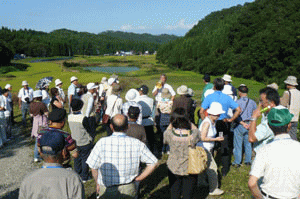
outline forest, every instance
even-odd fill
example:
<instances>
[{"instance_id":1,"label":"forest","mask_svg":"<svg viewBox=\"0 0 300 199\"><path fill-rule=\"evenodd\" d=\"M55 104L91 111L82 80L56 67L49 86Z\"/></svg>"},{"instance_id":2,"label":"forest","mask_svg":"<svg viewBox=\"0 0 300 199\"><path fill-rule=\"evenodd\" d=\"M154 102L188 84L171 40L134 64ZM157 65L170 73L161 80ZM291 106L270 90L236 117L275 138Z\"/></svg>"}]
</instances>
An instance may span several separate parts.
<instances>
[{"instance_id":1,"label":"forest","mask_svg":"<svg viewBox=\"0 0 300 199\"><path fill-rule=\"evenodd\" d=\"M289 75L294 75L300 78L300 64L299 60L300 48L300 33L299 29L300 25L300 0L289 1L283 0L257 0L252 3L247 3L242 6L240 5L209 14L189 31L184 37L174 40L162 45L157 52L157 60L172 67L184 70L192 70L203 74L208 73L215 75L220 75L228 73L236 77L251 79L263 82L280 82Z\"/></svg>"},{"instance_id":2,"label":"forest","mask_svg":"<svg viewBox=\"0 0 300 199\"><path fill-rule=\"evenodd\" d=\"M14 30L3 27L0 30L0 64L4 65L8 63L14 54L25 54L26 56L37 57L67 56L80 55L94 55L113 54L117 51L126 51L143 52L148 51L152 53L157 50L162 43L166 43L179 37L172 35L160 35L140 34L109 31L97 34L85 32L80 32L64 29L55 30L49 33L27 29L22 30Z\"/></svg>"}]
</instances>

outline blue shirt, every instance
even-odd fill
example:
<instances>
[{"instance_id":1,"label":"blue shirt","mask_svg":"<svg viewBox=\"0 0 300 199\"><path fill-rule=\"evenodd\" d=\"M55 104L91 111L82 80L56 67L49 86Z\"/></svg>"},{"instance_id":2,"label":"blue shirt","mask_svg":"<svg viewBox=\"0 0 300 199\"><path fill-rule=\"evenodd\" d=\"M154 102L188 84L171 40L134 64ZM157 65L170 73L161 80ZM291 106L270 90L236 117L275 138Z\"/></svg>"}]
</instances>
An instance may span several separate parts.
<instances>
[{"instance_id":1,"label":"blue shirt","mask_svg":"<svg viewBox=\"0 0 300 199\"><path fill-rule=\"evenodd\" d=\"M242 97L236 101L240 108L241 108L241 112L242 114L240 115L241 121L250 120L251 117L253 112L256 108L257 106L255 102L251 99L250 99L247 97ZM249 101L247 105L247 103L248 99Z\"/></svg>"},{"instance_id":2,"label":"blue shirt","mask_svg":"<svg viewBox=\"0 0 300 199\"><path fill-rule=\"evenodd\" d=\"M227 114L229 108L232 108L230 109L235 110L239 105L235 102L234 101L231 97L225 94L220 91L215 91L215 92L207 96L204 100L201 106L205 110L209 108L212 102L219 102L222 106L222 107L225 112L226 113L221 114L218 120L222 120L229 117Z\"/></svg>"},{"instance_id":3,"label":"blue shirt","mask_svg":"<svg viewBox=\"0 0 300 199\"><path fill-rule=\"evenodd\" d=\"M78 95L79 88L77 88L77 86L72 83L71 84L68 89L68 95L69 99L71 94L72 96L73 94L72 99L78 98L79 100L80 98Z\"/></svg>"}]
</instances>

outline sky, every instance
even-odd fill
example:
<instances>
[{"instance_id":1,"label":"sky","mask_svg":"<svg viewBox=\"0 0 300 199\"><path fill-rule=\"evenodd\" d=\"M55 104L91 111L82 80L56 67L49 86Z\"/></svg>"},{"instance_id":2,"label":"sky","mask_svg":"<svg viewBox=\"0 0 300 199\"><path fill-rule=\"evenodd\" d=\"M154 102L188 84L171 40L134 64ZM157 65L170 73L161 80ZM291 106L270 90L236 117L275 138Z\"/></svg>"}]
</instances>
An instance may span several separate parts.
<instances>
[{"instance_id":1,"label":"sky","mask_svg":"<svg viewBox=\"0 0 300 199\"><path fill-rule=\"evenodd\" d=\"M139 33L148 33L156 35L163 34L172 34L180 36L184 35L200 20L212 12L238 5L244 5L245 2L253 2L254 0L157 0L70 0L0 0L0 27L4 26L8 28L17 30L22 29L29 29L46 32L64 28L67 29L82 32L88 32L97 34L101 32L109 30Z\"/></svg>"}]
</instances>

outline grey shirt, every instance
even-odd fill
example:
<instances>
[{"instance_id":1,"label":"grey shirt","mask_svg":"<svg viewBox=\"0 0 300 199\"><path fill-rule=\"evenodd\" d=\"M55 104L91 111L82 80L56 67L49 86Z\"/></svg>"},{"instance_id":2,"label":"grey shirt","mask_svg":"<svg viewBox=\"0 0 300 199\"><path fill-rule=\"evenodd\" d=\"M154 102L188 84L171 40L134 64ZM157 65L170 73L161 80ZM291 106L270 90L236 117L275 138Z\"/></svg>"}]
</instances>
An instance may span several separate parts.
<instances>
[{"instance_id":1,"label":"grey shirt","mask_svg":"<svg viewBox=\"0 0 300 199\"><path fill-rule=\"evenodd\" d=\"M83 121L84 115L82 114L70 114L68 117L69 126L71 131L72 138L76 141L76 145L79 146L84 146L88 144L92 141L92 138L88 132L87 132L82 123Z\"/></svg>"},{"instance_id":2,"label":"grey shirt","mask_svg":"<svg viewBox=\"0 0 300 199\"><path fill-rule=\"evenodd\" d=\"M81 199L85 197L84 188L83 184L79 176L73 171L62 168L42 168L35 171L26 177L23 181L20 188L19 195L19 199L26 199L30 198L31 199ZM49 167L58 167L61 165L54 163L45 163L44 166Z\"/></svg>"}]
</instances>

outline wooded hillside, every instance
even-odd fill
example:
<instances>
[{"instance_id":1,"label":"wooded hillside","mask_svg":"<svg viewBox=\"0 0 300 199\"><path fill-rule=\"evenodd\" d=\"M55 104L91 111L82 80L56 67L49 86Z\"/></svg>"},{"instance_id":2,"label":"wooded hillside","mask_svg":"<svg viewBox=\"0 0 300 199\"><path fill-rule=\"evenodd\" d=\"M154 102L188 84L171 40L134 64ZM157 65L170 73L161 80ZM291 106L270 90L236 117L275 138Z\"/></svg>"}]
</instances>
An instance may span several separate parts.
<instances>
[{"instance_id":1,"label":"wooded hillside","mask_svg":"<svg viewBox=\"0 0 300 199\"><path fill-rule=\"evenodd\" d=\"M239 5L228 9L224 9L218 12L214 12L207 16L195 26L183 37L161 46L157 55L158 60L170 66L180 68L184 70L193 70L202 73L210 73L214 75L219 75L228 73L237 77L248 78L252 78L259 81L270 82L275 81L279 83L289 75L296 75L299 80L300 74L300 64L299 60L300 48L300 32L299 28L300 24L300 0L289 1L283 0L257 0L252 3L247 3L243 6Z\"/></svg>"}]
</instances>

